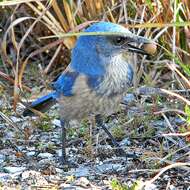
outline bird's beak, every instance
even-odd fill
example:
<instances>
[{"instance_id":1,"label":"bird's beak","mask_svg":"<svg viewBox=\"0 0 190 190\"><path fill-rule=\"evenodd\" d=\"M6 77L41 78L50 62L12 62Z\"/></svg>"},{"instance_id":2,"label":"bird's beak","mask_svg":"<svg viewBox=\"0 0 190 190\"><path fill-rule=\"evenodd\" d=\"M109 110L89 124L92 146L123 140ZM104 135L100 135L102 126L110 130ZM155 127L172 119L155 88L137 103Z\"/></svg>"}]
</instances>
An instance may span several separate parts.
<instances>
[{"instance_id":1,"label":"bird's beak","mask_svg":"<svg viewBox=\"0 0 190 190\"><path fill-rule=\"evenodd\" d=\"M124 45L127 50L131 52L138 53L144 55L151 55L155 53L156 51L156 47L155 43L152 41L144 37L139 36L135 35L130 36L132 37L127 37L126 41L127 41L125 45ZM153 47L155 49L154 51L150 51L152 50ZM136 47L138 46L140 45L140 47ZM150 49L151 47L151 50Z\"/></svg>"}]
</instances>

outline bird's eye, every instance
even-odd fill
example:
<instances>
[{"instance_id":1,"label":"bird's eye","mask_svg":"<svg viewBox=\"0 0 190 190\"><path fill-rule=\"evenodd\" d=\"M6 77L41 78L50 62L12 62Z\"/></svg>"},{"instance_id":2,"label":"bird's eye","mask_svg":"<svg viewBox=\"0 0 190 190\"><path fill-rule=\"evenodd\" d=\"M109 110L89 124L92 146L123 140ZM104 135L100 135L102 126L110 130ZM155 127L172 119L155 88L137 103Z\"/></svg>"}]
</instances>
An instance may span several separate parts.
<instances>
[{"instance_id":1,"label":"bird's eye","mask_svg":"<svg viewBox=\"0 0 190 190\"><path fill-rule=\"evenodd\" d=\"M125 38L123 37L116 37L114 41L115 45L121 45L125 43Z\"/></svg>"}]
</instances>

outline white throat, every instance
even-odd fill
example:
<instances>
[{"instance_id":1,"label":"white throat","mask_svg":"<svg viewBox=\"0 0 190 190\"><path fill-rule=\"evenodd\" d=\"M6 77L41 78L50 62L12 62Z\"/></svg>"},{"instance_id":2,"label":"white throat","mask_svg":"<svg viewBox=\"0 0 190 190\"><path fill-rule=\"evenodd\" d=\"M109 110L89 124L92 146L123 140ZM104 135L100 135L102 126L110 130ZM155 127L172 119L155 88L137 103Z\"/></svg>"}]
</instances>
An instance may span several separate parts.
<instances>
[{"instance_id":1,"label":"white throat","mask_svg":"<svg viewBox=\"0 0 190 190\"><path fill-rule=\"evenodd\" d=\"M113 95L120 94L126 91L132 84L133 73L131 65L126 61L122 55L117 55L119 56L110 57L110 62L106 69L106 73L102 82L100 86L99 85L99 90L102 95L104 93L109 96Z\"/></svg>"}]
</instances>

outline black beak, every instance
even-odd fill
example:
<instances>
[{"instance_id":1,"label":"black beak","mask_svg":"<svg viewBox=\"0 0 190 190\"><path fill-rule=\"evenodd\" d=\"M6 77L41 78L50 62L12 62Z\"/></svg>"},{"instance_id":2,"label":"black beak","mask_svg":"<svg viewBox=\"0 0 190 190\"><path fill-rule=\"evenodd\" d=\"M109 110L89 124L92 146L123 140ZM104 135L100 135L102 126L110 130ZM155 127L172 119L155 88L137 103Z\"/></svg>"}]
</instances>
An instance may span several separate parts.
<instances>
[{"instance_id":1,"label":"black beak","mask_svg":"<svg viewBox=\"0 0 190 190\"><path fill-rule=\"evenodd\" d=\"M128 51L140 54L145 55L149 55L149 53L148 53L144 50L133 45L129 43L128 44Z\"/></svg>"},{"instance_id":2,"label":"black beak","mask_svg":"<svg viewBox=\"0 0 190 190\"><path fill-rule=\"evenodd\" d=\"M146 44L153 44L154 42L144 37L139 36L132 34L132 36L128 37L126 37L126 43L124 44L124 48L131 52L138 53L144 55L151 55L142 47L145 47ZM139 45L141 45L140 47L136 47Z\"/></svg>"}]
</instances>

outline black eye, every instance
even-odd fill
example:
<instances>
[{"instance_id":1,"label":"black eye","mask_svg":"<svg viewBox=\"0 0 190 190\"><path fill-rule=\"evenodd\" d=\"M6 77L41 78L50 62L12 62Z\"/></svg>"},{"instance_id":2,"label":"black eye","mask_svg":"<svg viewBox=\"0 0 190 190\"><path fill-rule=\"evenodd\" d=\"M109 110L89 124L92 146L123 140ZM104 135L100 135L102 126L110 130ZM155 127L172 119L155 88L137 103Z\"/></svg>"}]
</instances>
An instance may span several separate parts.
<instances>
[{"instance_id":1,"label":"black eye","mask_svg":"<svg viewBox=\"0 0 190 190\"><path fill-rule=\"evenodd\" d=\"M121 45L125 43L125 38L120 36L118 38L117 36L114 40L114 44L117 45Z\"/></svg>"}]
</instances>

